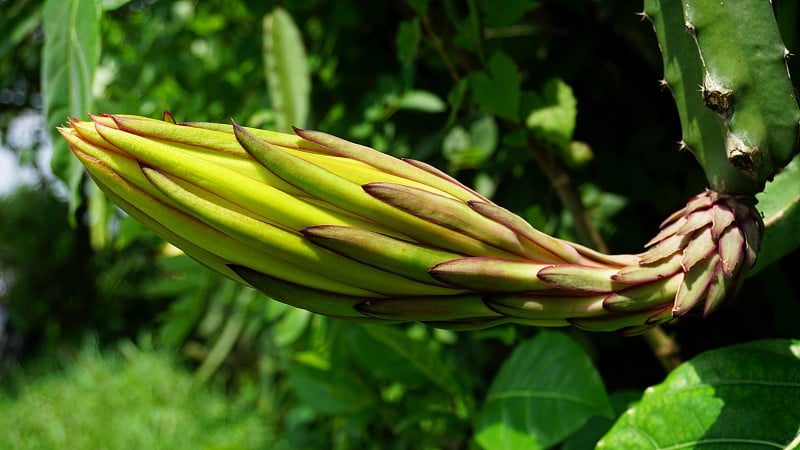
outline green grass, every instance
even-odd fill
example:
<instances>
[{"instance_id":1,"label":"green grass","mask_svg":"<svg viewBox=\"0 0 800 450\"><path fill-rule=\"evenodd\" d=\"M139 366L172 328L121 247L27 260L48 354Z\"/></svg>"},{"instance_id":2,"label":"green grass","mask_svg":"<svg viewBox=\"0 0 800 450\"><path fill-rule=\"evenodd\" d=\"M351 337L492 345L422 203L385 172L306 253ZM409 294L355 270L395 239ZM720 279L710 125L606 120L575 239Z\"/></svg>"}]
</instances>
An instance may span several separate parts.
<instances>
[{"instance_id":1,"label":"green grass","mask_svg":"<svg viewBox=\"0 0 800 450\"><path fill-rule=\"evenodd\" d=\"M72 450L135 449L185 449L232 450L276 447L270 428L264 420L245 406L233 404L223 393L194 385L191 375L166 354L140 350L129 344L120 346L121 351L104 354L90 346L81 351L73 363L64 369L39 376L22 375L21 388L0 393L0 449L68 449Z\"/></svg>"}]
</instances>

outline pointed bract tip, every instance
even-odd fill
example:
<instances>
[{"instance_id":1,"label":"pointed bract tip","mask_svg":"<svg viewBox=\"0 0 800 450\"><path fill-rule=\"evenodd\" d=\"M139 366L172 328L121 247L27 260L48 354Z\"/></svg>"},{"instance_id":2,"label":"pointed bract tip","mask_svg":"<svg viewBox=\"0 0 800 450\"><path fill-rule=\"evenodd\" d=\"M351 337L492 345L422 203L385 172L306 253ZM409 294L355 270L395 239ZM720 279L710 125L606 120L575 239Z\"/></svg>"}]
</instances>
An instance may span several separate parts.
<instances>
[{"instance_id":1,"label":"pointed bract tip","mask_svg":"<svg viewBox=\"0 0 800 450\"><path fill-rule=\"evenodd\" d=\"M252 137L252 135L233 118L231 118L231 123L233 128L234 134L237 140L240 144L242 143L241 136Z\"/></svg>"},{"instance_id":2,"label":"pointed bract tip","mask_svg":"<svg viewBox=\"0 0 800 450\"><path fill-rule=\"evenodd\" d=\"M258 137L250 132L238 123L232 117L231 121L235 138L245 152L258 159L253 153L255 148L270 147L269 143Z\"/></svg>"},{"instance_id":3,"label":"pointed bract tip","mask_svg":"<svg viewBox=\"0 0 800 450\"><path fill-rule=\"evenodd\" d=\"M162 119L165 123L166 122L173 124L177 123L174 117L170 112L168 109L164 109L162 115Z\"/></svg>"}]
</instances>

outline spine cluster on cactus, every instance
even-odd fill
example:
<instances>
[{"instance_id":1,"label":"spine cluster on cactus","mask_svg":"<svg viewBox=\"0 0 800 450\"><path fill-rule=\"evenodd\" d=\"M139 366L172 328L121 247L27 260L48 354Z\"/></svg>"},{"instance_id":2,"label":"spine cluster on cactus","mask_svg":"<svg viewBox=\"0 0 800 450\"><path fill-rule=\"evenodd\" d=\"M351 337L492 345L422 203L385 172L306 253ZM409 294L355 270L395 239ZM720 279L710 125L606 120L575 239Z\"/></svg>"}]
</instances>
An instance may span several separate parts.
<instances>
[{"instance_id":1,"label":"spine cluster on cactus","mask_svg":"<svg viewBox=\"0 0 800 450\"><path fill-rule=\"evenodd\" d=\"M334 317L367 322L418 321L454 329L477 328L512 322L540 326L573 325L591 330L636 333L704 304L706 314L740 283L755 258L762 231L760 218L749 198L709 191L696 197L666 221L647 251L637 255L606 255L541 233L521 218L423 162L399 159L321 132L302 130L290 135L213 123L176 123L167 113L163 121L124 115L93 116L89 122L74 120L60 130L98 185L125 211L207 266L289 304Z\"/></svg>"}]
</instances>

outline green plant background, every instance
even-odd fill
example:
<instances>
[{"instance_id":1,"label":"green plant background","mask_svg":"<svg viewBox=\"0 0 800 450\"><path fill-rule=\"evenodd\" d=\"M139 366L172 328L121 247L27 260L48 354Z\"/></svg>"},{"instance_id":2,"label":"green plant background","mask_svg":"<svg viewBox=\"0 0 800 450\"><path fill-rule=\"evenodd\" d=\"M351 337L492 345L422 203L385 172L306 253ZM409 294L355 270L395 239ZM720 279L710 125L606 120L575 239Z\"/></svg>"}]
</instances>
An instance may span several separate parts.
<instances>
[{"instance_id":1,"label":"green plant background","mask_svg":"<svg viewBox=\"0 0 800 450\"><path fill-rule=\"evenodd\" d=\"M227 121L273 129L295 124L323 130L401 157L419 158L440 167L550 234L596 246L552 180L554 172L569 177L569 189L612 252L638 252L662 219L706 186L703 173L688 152L679 152L680 127L671 94L660 87L661 61L652 27L635 14L643 8L640 1L437 1L299 0L280 3L243 1L0 0L0 137L22 166L41 173L40 181L0 198L0 297L8 320L0 339L2 448L325 448L436 449L591 448L603 437L604 448L635 448L745 443L754 448L783 448L800 431L799 351L800 286L792 275L799 258L797 160L760 198L769 227L758 272L747 281L737 299L710 318L689 316L666 327L687 363L668 375L642 338L507 326L476 332L449 332L417 326L371 327L329 320L273 301L249 289L224 280L171 249L104 200L52 129L71 115L112 111L156 117L167 108L180 120ZM797 54L798 7L792 1L774 2L787 47ZM12 138L18 118L32 114L42 120L24 145Z\"/></svg>"}]
</instances>

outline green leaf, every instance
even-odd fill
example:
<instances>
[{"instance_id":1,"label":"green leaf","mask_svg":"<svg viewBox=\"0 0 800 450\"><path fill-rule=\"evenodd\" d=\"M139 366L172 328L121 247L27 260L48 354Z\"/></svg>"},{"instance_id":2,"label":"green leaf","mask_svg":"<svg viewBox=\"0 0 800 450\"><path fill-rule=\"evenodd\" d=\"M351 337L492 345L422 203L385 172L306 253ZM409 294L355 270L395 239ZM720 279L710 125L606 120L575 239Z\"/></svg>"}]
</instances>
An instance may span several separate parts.
<instances>
[{"instance_id":1,"label":"green leaf","mask_svg":"<svg viewBox=\"0 0 800 450\"><path fill-rule=\"evenodd\" d=\"M398 329L384 326L363 326L364 337L372 341L368 343L361 338L362 345L354 348L355 356L362 365L366 362L371 373L377 374L394 380L414 384L419 379L427 379L448 393L455 395L460 393L461 387L454 376L452 368L445 364L441 357L441 352L436 351L432 346L430 341L410 338L406 333Z\"/></svg>"},{"instance_id":2,"label":"green leaf","mask_svg":"<svg viewBox=\"0 0 800 450\"><path fill-rule=\"evenodd\" d=\"M569 149L576 122L577 110L577 102L573 95L571 87L561 80L555 78L547 81L544 85L541 94L532 93L532 110L526 118L526 125L537 139L551 144L564 151Z\"/></svg>"},{"instance_id":3,"label":"green leaf","mask_svg":"<svg viewBox=\"0 0 800 450\"><path fill-rule=\"evenodd\" d=\"M498 141L498 128L494 117L486 115L473 122L470 128L470 134L472 145L482 149L490 155L495 151Z\"/></svg>"},{"instance_id":4,"label":"green leaf","mask_svg":"<svg viewBox=\"0 0 800 450\"><path fill-rule=\"evenodd\" d=\"M563 440L580 428L592 417L597 415L612 416L612 407L600 376L583 349L564 333L552 331L542 331L535 337L518 346L501 368L493 382L476 422L476 440L485 449L543 449L548 448Z\"/></svg>"},{"instance_id":5,"label":"green leaf","mask_svg":"<svg viewBox=\"0 0 800 450\"><path fill-rule=\"evenodd\" d=\"M301 34L291 17L284 9L278 7L263 18L263 45L265 73L272 106L276 113L275 118L277 131L290 132L292 126L303 128L307 126L310 104L311 83L307 57Z\"/></svg>"},{"instance_id":6,"label":"green leaf","mask_svg":"<svg viewBox=\"0 0 800 450\"><path fill-rule=\"evenodd\" d=\"M464 78L454 85L448 94L447 98L447 102L450 107L450 111L445 128L448 128L454 124L457 120L459 112L464 104L465 99L469 86L469 78Z\"/></svg>"},{"instance_id":7,"label":"green leaf","mask_svg":"<svg viewBox=\"0 0 800 450\"><path fill-rule=\"evenodd\" d=\"M647 390L639 403L621 416L609 433L598 444L598 448L664 449L668 448L743 449L783 448L797 435L800 415L800 340L766 340L741 344L704 353L678 367L660 384Z\"/></svg>"},{"instance_id":8,"label":"green leaf","mask_svg":"<svg viewBox=\"0 0 800 450\"><path fill-rule=\"evenodd\" d=\"M498 141L498 128L494 116L484 115L471 124L469 131L460 126L453 127L443 139L442 148L443 155L454 169L479 167L493 155L497 147Z\"/></svg>"},{"instance_id":9,"label":"green leaf","mask_svg":"<svg viewBox=\"0 0 800 450\"><path fill-rule=\"evenodd\" d=\"M48 129L53 137L53 152L51 163L54 174L66 183L69 191L70 217L74 214L82 199L80 190L83 173L83 168L79 161L73 157L65 140L58 135L55 129L70 117L83 118L93 109L92 86L95 69L98 63L100 51L100 42L99 9L93 0L47 0L44 7L44 30L46 37L43 48L41 77L44 102L44 113Z\"/></svg>"},{"instance_id":10,"label":"green leaf","mask_svg":"<svg viewBox=\"0 0 800 450\"><path fill-rule=\"evenodd\" d=\"M429 113L437 113L445 111L447 105L443 100L434 94L428 91L418 90L411 90L404 93L400 98L397 105L398 109L412 110Z\"/></svg>"},{"instance_id":11,"label":"green leaf","mask_svg":"<svg viewBox=\"0 0 800 450\"><path fill-rule=\"evenodd\" d=\"M99 4L100 8L104 11L112 11L118 9L127 4L132 0L99 0Z\"/></svg>"},{"instance_id":12,"label":"green leaf","mask_svg":"<svg viewBox=\"0 0 800 450\"><path fill-rule=\"evenodd\" d=\"M614 419L603 416L596 416L589 420L584 427L574 434L561 445L561 450L580 450L594 448L596 444L608 431L614 425ZM637 402L638 402L642 394L640 391L621 391L611 394L609 397L612 402L615 418L623 413Z\"/></svg>"},{"instance_id":13,"label":"green leaf","mask_svg":"<svg viewBox=\"0 0 800 450\"><path fill-rule=\"evenodd\" d=\"M307 328L312 315L309 311L297 308L291 308L273 325L273 335L276 345L283 347L291 345L301 337Z\"/></svg>"},{"instance_id":14,"label":"green leaf","mask_svg":"<svg viewBox=\"0 0 800 450\"><path fill-rule=\"evenodd\" d=\"M33 14L23 9L14 10L8 6L4 11L4 15L2 25L5 29L5 34L4 38L0 43L0 57L5 61L12 61L12 51L23 43L37 27L39 27L42 21L42 11L41 6L36 5Z\"/></svg>"},{"instance_id":15,"label":"green leaf","mask_svg":"<svg viewBox=\"0 0 800 450\"><path fill-rule=\"evenodd\" d=\"M99 250L105 247L109 240L107 223L113 211L110 207L109 201L104 194L96 184L91 184L88 188L88 208L90 220L89 222L90 230L90 240L92 248Z\"/></svg>"},{"instance_id":16,"label":"green leaf","mask_svg":"<svg viewBox=\"0 0 800 450\"><path fill-rule=\"evenodd\" d=\"M416 387L423 386L429 379L413 365L406 362L404 357L388 349L386 345L365 332L361 327L352 327L347 334L348 340L348 356L352 356L357 364L373 379L379 381L391 381L400 383L405 386Z\"/></svg>"},{"instance_id":17,"label":"green leaf","mask_svg":"<svg viewBox=\"0 0 800 450\"><path fill-rule=\"evenodd\" d=\"M235 303L235 307L225 318L225 324L202 363L195 372L195 377L198 382L205 383L223 364L233 351L235 345L246 323L247 313L247 307L257 296L257 291L248 287L236 284L231 280L224 280L221 290L227 294L229 288Z\"/></svg>"},{"instance_id":18,"label":"green leaf","mask_svg":"<svg viewBox=\"0 0 800 450\"><path fill-rule=\"evenodd\" d=\"M174 256L163 256L154 260L154 264L161 274L157 279L146 285L142 295L146 297L169 297L178 296L196 290L204 290L217 283L222 279L219 275L184 254L178 254Z\"/></svg>"},{"instance_id":19,"label":"green leaf","mask_svg":"<svg viewBox=\"0 0 800 450\"><path fill-rule=\"evenodd\" d=\"M516 65L512 59L504 53L497 51L491 57L487 66L488 72L479 72L471 75L472 100L487 112L514 122L519 122L519 110L521 78Z\"/></svg>"},{"instance_id":20,"label":"green leaf","mask_svg":"<svg viewBox=\"0 0 800 450\"><path fill-rule=\"evenodd\" d=\"M757 263L750 273L754 274L789 253L800 247L800 155L798 155L775 177L773 181L767 184L764 191L756 196L758 200L758 208L763 215L765 226L765 231Z\"/></svg>"},{"instance_id":21,"label":"green leaf","mask_svg":"<svg viewBox=\"0 0 800 450\"><path fill-rule=\"evenodd\" d=\"M422 33L420 27L419 20L416 18L412 20L403 22L399 25L396 38L397 57L401 64L405 66L413 64L416 57L418 48L422 37Z\"/></svg>"},{"instance_id":22,"label":"green leaf","mask_svg":"<svg viewBox=\"0 0 800 450\"><path fill-rule=\"evenodd\" d=\"M350 414L367 409L373 402L373 394L364 384L360 383L351 374L342 372L317 369L301 363L296 363L289 368L289 378L292 388L300 399L319 413L332 415L341 414Z\"/></svg>"},{"instance_id":23,"label":"green leaf","mask_svg":"<svg viewBox=\"0 0 800 450\"><path fill-rule=\"evenodd\" d=\"M205 307L204 291L198 290L188 292L170 301L168 309L158 317L163 324L158 330L158 337L161 343L167 346L178 348L185 340L194 328L201 317Z\"/></svg>"}]
</instances>

